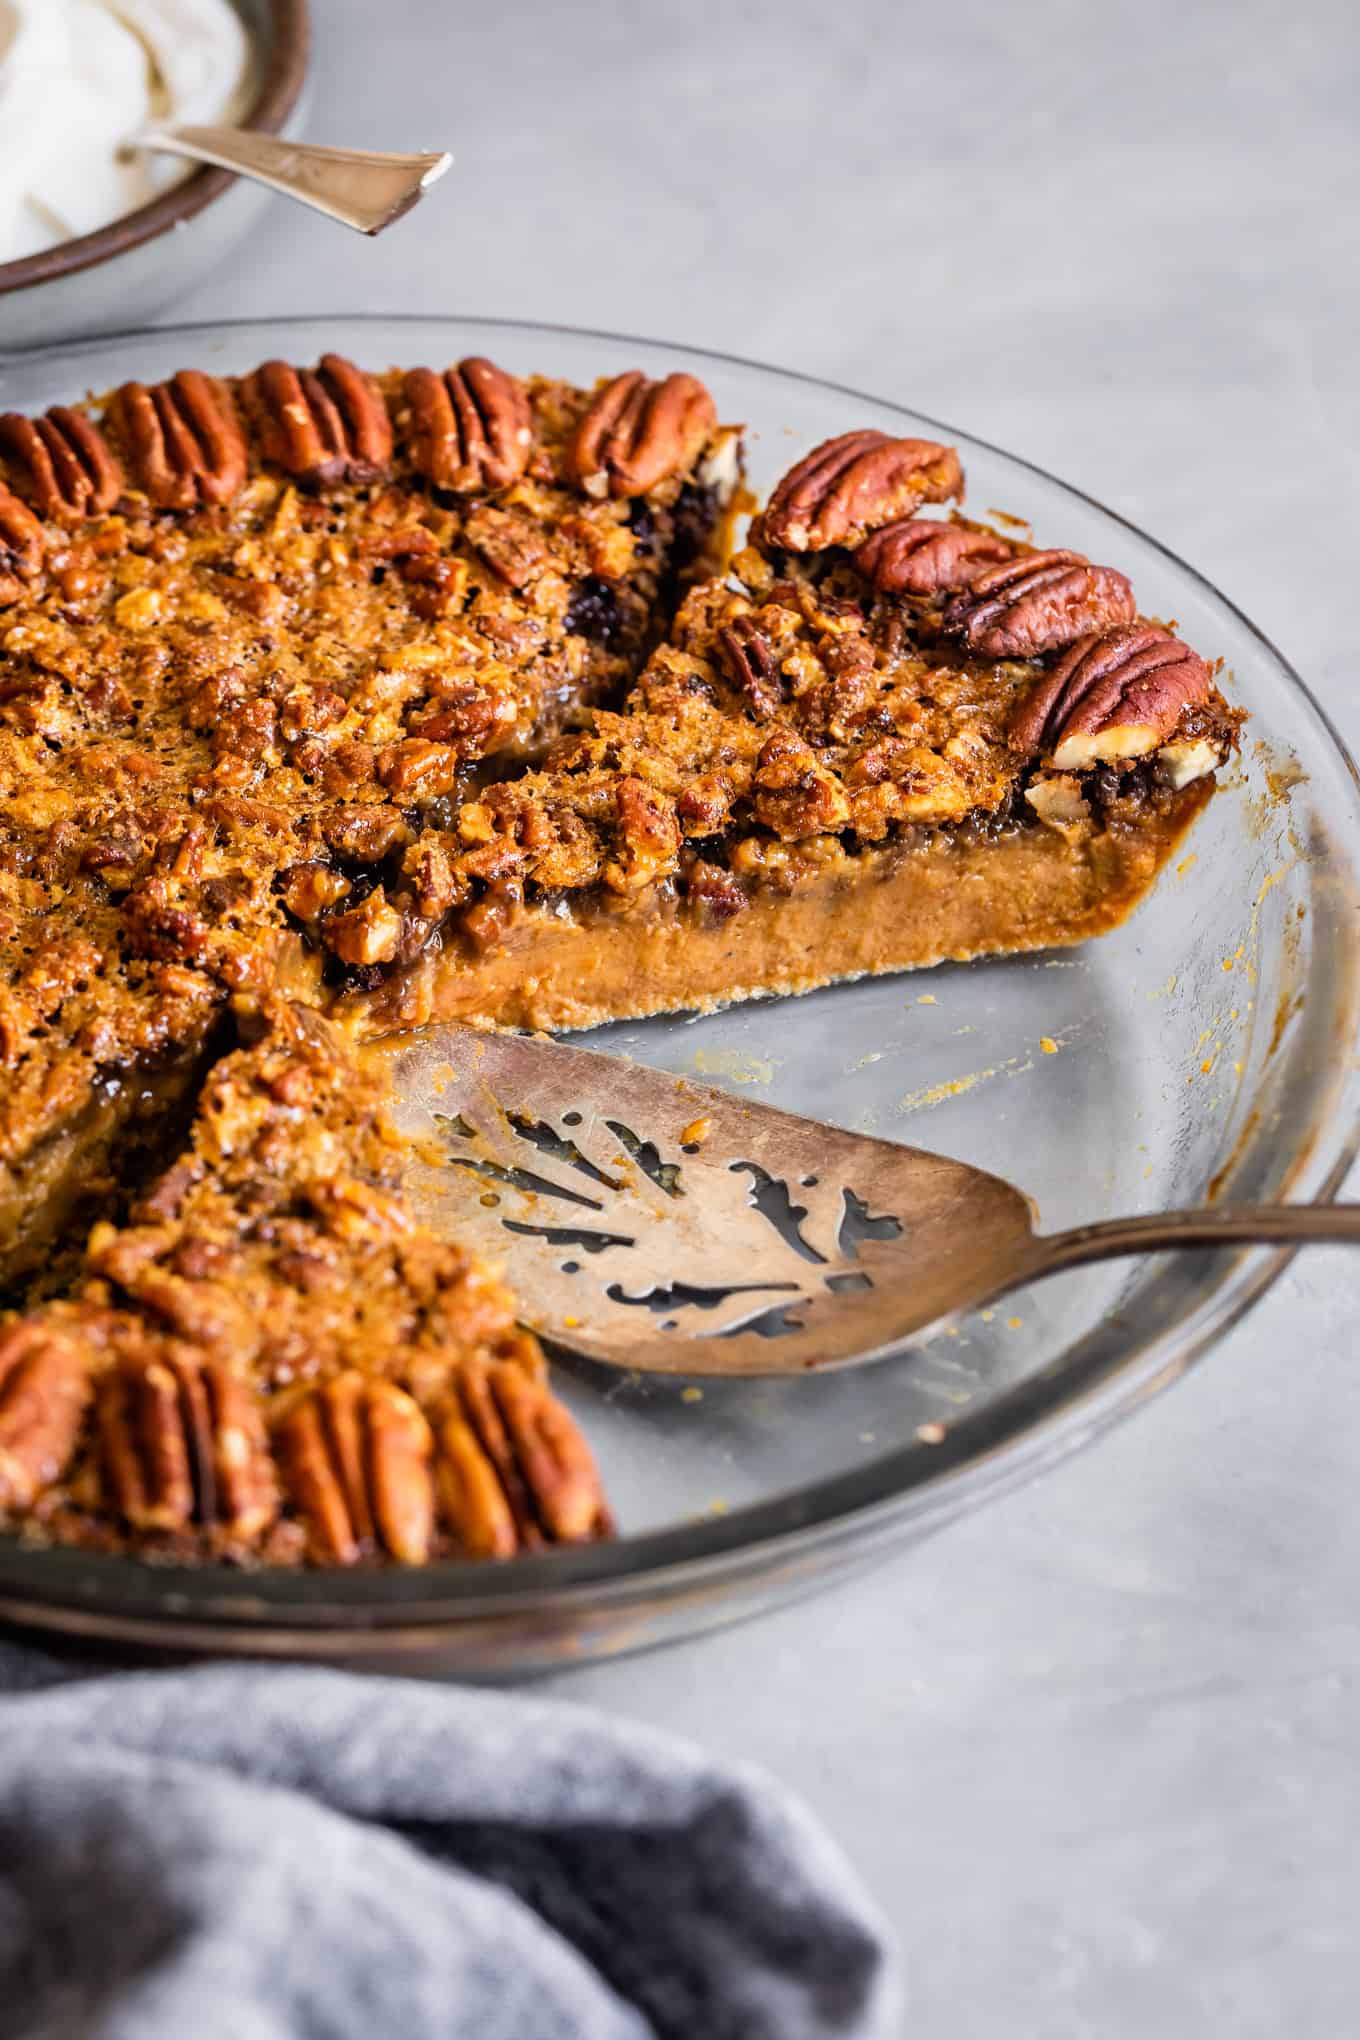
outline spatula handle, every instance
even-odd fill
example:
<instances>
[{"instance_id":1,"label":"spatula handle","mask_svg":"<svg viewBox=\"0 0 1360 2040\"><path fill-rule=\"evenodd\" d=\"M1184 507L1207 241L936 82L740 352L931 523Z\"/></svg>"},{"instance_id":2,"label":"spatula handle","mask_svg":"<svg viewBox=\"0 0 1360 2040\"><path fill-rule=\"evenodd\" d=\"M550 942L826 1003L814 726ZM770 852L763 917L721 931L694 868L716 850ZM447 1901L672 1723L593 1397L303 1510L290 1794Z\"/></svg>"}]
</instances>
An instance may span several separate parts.
<instances>
[{"instance_id":1,"label":"spatula handle","mask_svg":"<svg viewBox=\"0 0 1360 2040\"><path fill-rule=\"evenodd\" d=\"M1041 1275L1126 1255L1182 1248L1247 1246L1251 1244L1360 1243L1360 1204L1316 1205L1301 1204L1204 1207L1176 1212L1121 1218L1086 1225L1038 1240Z\"/></svg>"}]
</instances>

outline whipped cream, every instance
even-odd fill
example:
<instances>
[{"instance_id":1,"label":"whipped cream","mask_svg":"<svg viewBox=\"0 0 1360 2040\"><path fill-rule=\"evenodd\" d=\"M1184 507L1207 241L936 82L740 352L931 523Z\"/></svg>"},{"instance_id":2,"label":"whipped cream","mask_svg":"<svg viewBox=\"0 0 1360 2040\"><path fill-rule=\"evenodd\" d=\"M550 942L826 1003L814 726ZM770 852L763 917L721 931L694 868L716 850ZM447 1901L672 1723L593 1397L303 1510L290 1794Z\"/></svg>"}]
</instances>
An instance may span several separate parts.
<instances>
[{"instance_id":1,"label":"whipped cream","mask_svg":"<svg viewBox=\"0 0 1360 2040\"><path fill-rule=\"evenodd\" d=\"M243 112L251 57L243 20L230 0L0 0L0 263L48 249L117 219L192 173L195 166L173 158L140 153L119 159L122 144L148 124L203 124L233 119Z\"/></svg>"}]
</instances>

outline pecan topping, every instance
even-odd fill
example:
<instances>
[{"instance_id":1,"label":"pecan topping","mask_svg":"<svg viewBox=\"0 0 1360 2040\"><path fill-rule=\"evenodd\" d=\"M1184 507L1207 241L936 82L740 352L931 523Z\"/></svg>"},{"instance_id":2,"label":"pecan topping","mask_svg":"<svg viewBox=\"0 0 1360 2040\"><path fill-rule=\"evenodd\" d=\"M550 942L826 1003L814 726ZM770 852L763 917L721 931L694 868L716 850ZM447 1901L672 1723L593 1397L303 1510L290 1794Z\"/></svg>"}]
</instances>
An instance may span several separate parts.
<instances>
[{"instance_id":1,"label":"pecan topping","mask_svg":"<svg viewBox=\"0 0 1360 2040\"><path fill-rule=\"evenodd\" d=\"M521 590L532 586L552 564L551 550L539 527L527 516L490 505L479 505L467 519L465 529L467 541L496 573L512 588Z\"/></svg>"},{"instance_id":2,"label":"pecan topping","mask_svg":"<svg viewBox=\"0 0 1360 2040\"><path fill-rule=\"evenodd\" d=\"M1059 772L1079 771L1102 762L1143 756L1157 748L1174 730L1185 708L1205 702L1212 686L1208 666L1188 647L1160 626L1134 625L1084 637L1066 652L1023 703L1011 727L1010 744L1025 756L1049 749Z\"/></svg>"},{"instance_id":3,"label":"pecan topping","mask_svg":"<svg viewBox=\"0 0 1360 2040\"><path fill-rule=\"evenodd\" d=\"M23 492L41 516L69 524L110 511L122 492L122 473L99 428L79 411L58 405L36 420L12 412L0 416L0 445L23 471Z\"/></svg>"},{"instance_id":4,"label":"pecan topping","mask_svg":"<svg viewBox=\"0 0 1360 2040\"><path fill-rule=\"evenodd\" d=\"M345 482L365 484L382 476L391 460L392 434L385 403L375 383L348 360L327 353L316 370L295 368L278 359L265 363L245 381L244 394L248 409L258 419L265 456L309 487L331 487Z\"/></svg>"},{"instance_id":5,"label":"pecan topping","mask_svg":"<svg viewBox=\"0 0 1360 2040\"><path fill-rule=\"evenodd\" d=\"M498 1362L492 1370L492 1388L522 1473L534 1501L541 1524L549 1536L559 1542L582 1541L599 1533L606 1519L599 1478L588 1446L564 1405L553 1394L547 1384L513 1362Z\"/></svg>"},{"instance_id":6,"label":"pecan topping","mask_svg":"<svg viewBox=\"0 0 1360 2040\"><path fill-rule=\"evenodd\" d=\"M767 737L757 758L753 784L753 803L757 819L787 841L842 829L850 819L850 805L836 775L820 762L816 753L799 732L781 724Z\"/></svg>"},{"instance_id":7,"label":"pecan topping","mask_svg":"<svg viewBox=\"0 0 1360 2040\"><path fill-rule=\"evenodd\" d=\"M469 357L441 376L426 367L407 371L404 385L411 412L412 432L411 456L413 468L435 486L455 493L506 487L525 473L533 446L529 402L519 381L483 357Z\"/></svg>"},{"instance_id":8,"label":"pecan topping","mask_svg":"<svg viewBox=\"0 0 1360 2040\"><path fill-rule=\"evenodd\" d=\"M919 504L963 497L963 475L954 449L914 438L894 438L876 429L847 433L822 443L787 473L775 489L759 523L759 543L796 552L813 552L836 546L856 546L873 531L908 514Z\"/></svg>"},{"instance_id":9,"label":"pecan topping","mask_svg":"<svg viewBox=\"0 0 1360 2040\"><path fill-rule=\"evenodd\" d=\"M246 480L247 448L230 393L222 382L197 370L182 370L168 382L148 387L133 381L122 386L114 395L110 412L128 452L133 482L157 509L188 510L203 504L223 504L233 499Z\"/></svg>"},{"instance_id":10,"label":"pecan topping","mask_svg":"<svg viewBox=\"0 0 1360 2040\"><path fill-rule=\"evenodd\" d=\"M1014 547L995 534L941 521L907 518L883 527L868 538L856 551L855 564L875 588L885 593L930 596L965 587L987 568L1013 558Z\"/></svg>"},{"instance_id":11,"label":"pecan topping","mask_svg":"<svg viewBox=\"0 0 1360 2040\"><path fill-rule=\"evenodd\" d=\"M994 658L1024 659L1064 646L1093 631L1133 621L1137 611L1130 582L1117 570L1093 565L1077 552L1057 550L1032 552L984 572L945 608L944 628L962 637L970 651Z\"/></svg>"},{"instance_id":12,"label":"pecan topping","mask_svg":"<svg viewBox=\"0 0 1360 2040\"><path fill-rule=\"evenodd\" d=\"M452 1409L437 1426L436 1483L441 1514L466 1556L481 1558L501 1558L513 1555L520 1543L515 1516L495 1466L472 1425L459 1408Z\"/></svg>"},{"instance_id":13,"label":"pecan topping","mask_svg":"<svg viewBox=\"0 0 1360 2040\"><path fill-rule=\"evenodd\" d=\"M750 616L741 615L719 632L717 641L722 661L734 686L759 720L769 720L775 713L783 699L779 670L769 641Z\"/></svg>"},{"instance_id":14,"label":"pecan topping","mask_svg":"<svg viewBox=\"0 0 1360 2040\"><path fill-rule=\"evenodd\" d=\"M707 387L686 373L672 373L659 383L648 380L639 370L619 375L597 391L579 425L570 453L571 474L589 496L639 497L693 462L716 422L716 409Z\"/></svg>"},{"instance_id":15,"label":"pecan topping","mask_svg":"<svg viewBox=\"0 0 1360 2040\"><path fill-rule=\"evenodd\" d=\"M691 901L699 903L710 922L721 924L747 908L750 903L746 894L727 868L697 859L686 878L686 895Z\"/></svg>"},{"instance_id":16,"label":"pecan topping","mask_svg":"<svg viewBox=\"0 0 1360 2040\"><path fill-rule=\"evenodd\" d=\"M40 1322L17 1322L0 1332L0 1510L28 1508L40 1491L59 1477L73 1453L91 1390L89 1367L80 1347Z\"/></svg>"},{"instance_id":17,"label":"pecan topping","mask_svg":"<svg viewBox=\"0 0 1360 2040\"><path fill-rule=\"evenodd\" d=\"M432 1441L429 1426L414 1399L388 1380L368 1378L353 1369L337 1377L294 1408L281 1427L286 1478L306 1527L311 1555L320 1562L350 1565L380 1547L403 1563L420 1564L427 1558L433 1529Z\"/></svg>"},{"instance_id":18,"label":"pecan topping","mask_svg":"<svg viewBox=\"0 0 1360 2040\"><path fill-rule=\"evenodd\" d=\"M441 1429L441 1443L447 1451L452 1427L453 1463L440 1468L441 1499L451 1527L475 1549L499 1555L516 1548L535 1548L546 1539L564 1542L584 1541L607 1533L610 1520L592 1455L567 1409L555 1398L542 1375L542 1364L526 1366L514 1358L486 1364L470 1363L459 1372L455 1402Z\"/></svg>"},{"instance_id":19,"label":"pecan topping","mask_svg":"<svg viewBox=\"0 0 1360 2040\"><path fill-rule=\"evenodd\" d=\"M45 541L42 525L32 511L2 483L0 483L0 604L15 601L22 592L22 581L33 577L40 569L44 555Z\"/></svg>"},{"instance_id":20,"label":"pecan topping","mask_svg":"<svg viewBox=\"0 0 1360 2040\"><path fill-rule=\"evenodd\" d=\"M171 1348L164 1353L134 1357L109 1375L100 1393L99 1432L106 1473L119 1509L131 1527L149 1530L177 1530L194 1523L223 1526L239 1539L254 1541L277 1515L277 1488L260 1408L253 1387L222 1361L203 1360L189 1348Z\"/></svg>"}]
</instances>

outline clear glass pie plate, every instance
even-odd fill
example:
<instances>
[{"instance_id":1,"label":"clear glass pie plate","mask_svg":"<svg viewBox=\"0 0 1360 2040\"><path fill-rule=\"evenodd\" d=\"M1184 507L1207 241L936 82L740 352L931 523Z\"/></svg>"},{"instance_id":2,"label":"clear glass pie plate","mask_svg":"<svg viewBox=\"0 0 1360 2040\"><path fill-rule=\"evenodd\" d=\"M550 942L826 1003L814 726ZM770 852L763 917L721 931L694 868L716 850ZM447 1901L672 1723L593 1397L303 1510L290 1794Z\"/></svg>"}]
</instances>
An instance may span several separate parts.
<instances>
[{"instance_id":1,"label":"clear glass pie plate","mask_svg":"<svg viewBox=\"0 0 1360 2040\"><path fill-rule=\"evenodd\" d=\"M187 365L233 373L276 354L303 363L332 348L374 368L488 354L509 368L589 381L624 368L689 369L709 383L723 418L748 423L751 483L761 494L798 453L831 434L865 425L953 440L964 457L972 515L1000 511L1029 521L1039 542L1068 545L1130 573L1144 611L1174 620L1197 650L1226 660L1225 690L1251 712L1241 760L1151 897L1120 932L1084 949L878 979L708 1016L613 1026L590 1044L852 1127L957 1155L1014 1179L1037 1199L1044 1228L1215 1198L1308 1200L1332 1193L1356 1148L1360 790L1349 758L1297 675L1249 621L1190 568L1109 511L1025 462L888 401L724 356L607 335L467 319L331 318L153 331L0 362L0 408L36 409L135 377L151 382ZM1039 1286L895 1359L823 1378L688 1386L563 1364L561 1378L597 1449L622 1528L617 1542L503 1564L303 1574L177 1569L0 1541L0 1615L78 1637L186 1651L238 1651L502 1673L634 1648L734 1618L929 1532L1089 1440L1199 1358L1283 1268L1282 1252L1196 1253L1090 1269Z\"/></svg>"}]
</instances>

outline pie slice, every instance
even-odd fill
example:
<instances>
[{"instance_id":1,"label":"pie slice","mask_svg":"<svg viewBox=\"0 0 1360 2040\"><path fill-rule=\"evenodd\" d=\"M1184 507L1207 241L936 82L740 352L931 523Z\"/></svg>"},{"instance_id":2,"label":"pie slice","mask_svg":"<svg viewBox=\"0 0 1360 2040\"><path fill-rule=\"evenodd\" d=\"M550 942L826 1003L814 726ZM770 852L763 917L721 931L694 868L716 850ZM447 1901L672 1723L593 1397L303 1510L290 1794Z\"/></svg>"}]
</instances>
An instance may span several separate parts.
<instances>
[{"instance_id":1,"label":"pie slice","mask_svg":"<svg viewBox=\"0 0 1360 2040\"><path fill-rule=\"evenodd\" d=\"M549 1387L539 1345L516 1325L510 1293L487 1269L413 1222L399 1195L401 1144L384 1120L382 1081L357 1067L330 1025L309 1010L268 999L251 1024L259 1039L219 1060L203 1088L185 1148L120 1223L96 1224L72 1292L0 1325L0 1512L23 1516L29 1533L98 1548L134 1547L172 1557L347 1565L376 1558L417 1565L436 1555L491 1557L604 1535L610 1522L588 1446Z\"/></svg>"},{"instance_id":2,"label":"pie slice","mask_svg":"<svg viewBox=\"0 0 1360 2040\"><path fill-rule=\"evenodd\" d=\"M962 477L952 449L869 431L819 447L781 483L728 574L695 587L628 698L555 746L544 769L486 787L441 838L455 896L438 948L340 1012L354 1027L387 1029L442 1018L513 1027L558 1028L812 988L843 978L1083 941L1117 926L1144 895L1208 797L1243 718L1222 699L1209 666L1159 622L1141 616L1126 577L1071 552L1036 550L954 515L921 515L923 505L962 495Z\"/></svg>"}]
</instances>

